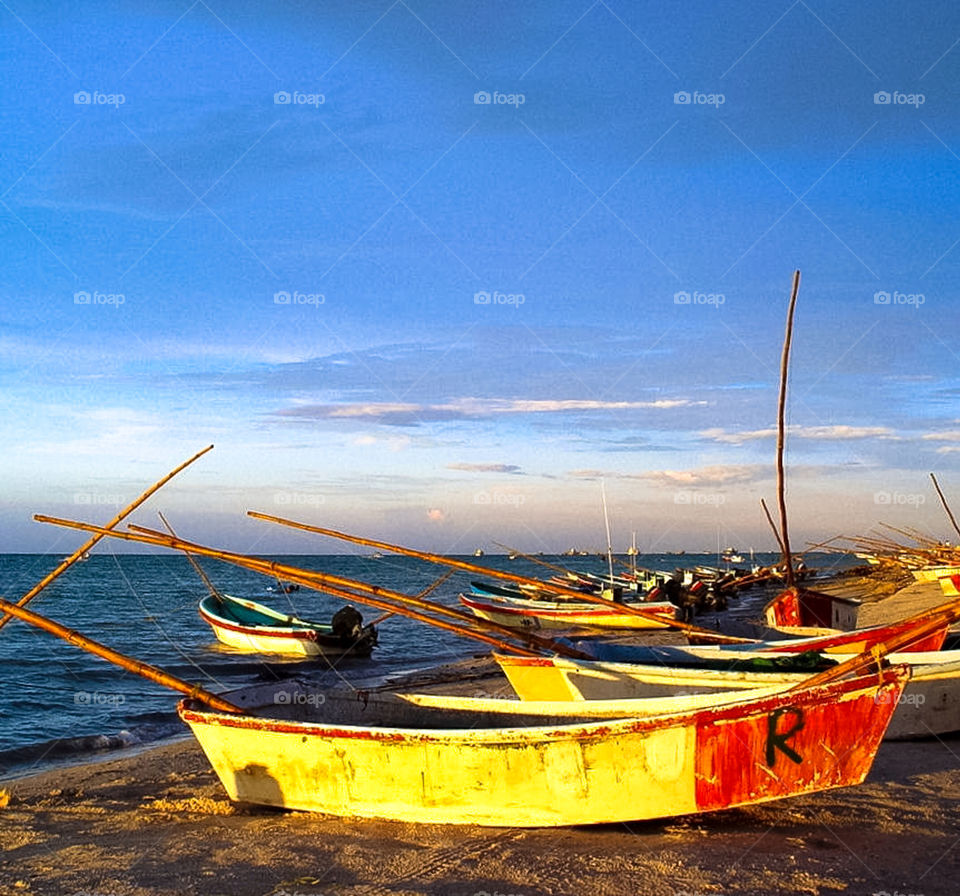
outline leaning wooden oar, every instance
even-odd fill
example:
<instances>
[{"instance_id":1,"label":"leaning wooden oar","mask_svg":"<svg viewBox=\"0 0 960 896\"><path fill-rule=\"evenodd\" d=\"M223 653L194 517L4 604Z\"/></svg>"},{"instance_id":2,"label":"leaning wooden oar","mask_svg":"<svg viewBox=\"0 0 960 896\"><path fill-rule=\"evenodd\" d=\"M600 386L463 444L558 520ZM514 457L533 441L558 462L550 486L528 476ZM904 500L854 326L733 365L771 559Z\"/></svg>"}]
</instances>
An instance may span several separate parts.
<instances>
[{"instance_id":1,"label":"leaning wooden oar","mask_svg":"<svg viewBox=\"0 0 960 896\"><path fill-rule=\"evenodd\" d=\"M152 530L144 530L149 533L108 530L90 524L36 514L35 520L82 531L99 532L113 538L184 551L217 559L270 576L282 575L284 579L348 600L353 600L387 611L396 612L463 636L479 640L501 649L528 656L556 653L576 659L591 659L590 655L558 642L539 637L527 631L512 629L468 615L441 605L368 584L230 552L222 551L174 538ZM459 625L435 618L417 608L458 619ZM504 637L524 642L538 649L533 651L505 641ZM336 582L352 584L363 592L348 590ZM485 631L493 631L501 634L497 639Z\"/></svg>"},{"instance_id":2,"label":"leaning wooden oar","mask_svg":"<svg viewBox=\"0 0 960 896\"><path fill-rule=\"evenodd\" d=\"M502 579L523 585L538 587L550 592L598 604L609 608L612 604L608 599L552 583L545 583L538 580L452 558L377 541L258 512L248 510L248 516L294 528L392 552L467 571ZM617 611L656 622L659 627L669 627L701 637L709 637L715 643L755 643L749 639L724 635L678 620L671 620L640 609L630 604L616 604Z\"/></svg>"},{"instance_id":3,"label":"leaning wooden oar","mask_svg":"<svg viewBox=\"0 0 960 896\"><path fill-rule=\"evenodd\" d=\"M196 685L191 684L147 663L130 658L71 629L19 605L0 599L0 608L9 615L50 633L84 650L151 681L203 701L214 710L233 713L245 713L243 709Z\"/></svg>"},{"instance_id":4,"label":"leaning wooden oar","mask_svg":"<svg viewBox=\"0 0 960 896\"><path fill-rule=\"evenodd\" d=\"M18 607L26 605L60 575L100 541L103 535L97 535L89 539L68 557L17 601ZM125 508L106 524L105 529L112 529L180 472L211 450L215 446L209 445L173 470L145 491L132 503ZM13 614L0 615L0 630L13 618Z\"/></svg>"}]
</instances>

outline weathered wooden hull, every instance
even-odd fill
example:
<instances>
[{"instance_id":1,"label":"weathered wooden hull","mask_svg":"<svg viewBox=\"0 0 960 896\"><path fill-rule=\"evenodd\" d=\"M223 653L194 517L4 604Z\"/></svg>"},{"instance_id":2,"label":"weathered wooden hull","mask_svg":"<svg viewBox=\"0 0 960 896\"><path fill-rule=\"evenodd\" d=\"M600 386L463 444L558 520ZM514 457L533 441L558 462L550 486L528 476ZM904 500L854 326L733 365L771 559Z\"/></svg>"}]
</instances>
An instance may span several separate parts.
<instances>
[{"instance_id":1,"label":"weathered wooden hull","mask_svg":"<svg viewBox=\"0 0 960 896\"><path fill-rule=\"evenodd\" d=\"M656 620L622 612L613 604L609 608L590 603L531 601L512 600L507 598L498 599L461 595L459 600L478 617L514 628L546 629L555 630L583 627L638 630L666 628L675 617L675 608L672 604L654 602L637 607L664 619L662 623Z\"/></svg>"},{"instance_id":2,"label":"weathered wooden hull","mask_svg":"<svg viewBox=\"0 0 960 896\"><path fill-rule=\"evenodd\" d=\"M806 590L786 589L764 607L767 624L773 629L789 635L795 639L814 637L834 640L829 646L816 645L816 649L831 652L858 652L913 627L919 627L927 617L920 617L859 629L855 626L858 602ZM905 648L910 651L938 650L945 640L948 626L945 622L943 628Z\"/></svg>"},{"instance_id":3,"label":"weathered wooden hull","mask_svg":"<svg viewBox=\"0 0 960 896\"><path fill-rule=\"evenodd\" d=\"M572 825L651 819L711 811L860 783L868 772L908 673L899 668L873 676L721 707L662 717L502 727L502 718L483 728L473 713L452 728L446 711L404 706L404 726L379 724L376 705L353 700L353 714L338 712L325 719L326 706L310 706L311 692L305 688L282 705L289 709L308 708L305 719L277 717L278 704L246 716L211 712L196 701L182 700L178 712L193 731L232 800L342 816L415 822L521 827ZM233 702L243 704L243 696L229 695Z\"/></svg>"},{"instance_id":4,"label":"weathered wooden hull","mask_svg":"<svg viewBox=\"0 0 960 896\"><path fill-rule=\"evenodd\" d=\"M557 658L524 658L497 655L497 660L521 701L643 701L694 695L748 694L755 688L764 689L797 687L806 677L803 673L781 672L732 672L628 663L575 661ZM960 731L960 651L892 654L892 661L909 666L912 674L900 698L887 734L887 739L913 739Z\"/></svg>"}]
</instances>

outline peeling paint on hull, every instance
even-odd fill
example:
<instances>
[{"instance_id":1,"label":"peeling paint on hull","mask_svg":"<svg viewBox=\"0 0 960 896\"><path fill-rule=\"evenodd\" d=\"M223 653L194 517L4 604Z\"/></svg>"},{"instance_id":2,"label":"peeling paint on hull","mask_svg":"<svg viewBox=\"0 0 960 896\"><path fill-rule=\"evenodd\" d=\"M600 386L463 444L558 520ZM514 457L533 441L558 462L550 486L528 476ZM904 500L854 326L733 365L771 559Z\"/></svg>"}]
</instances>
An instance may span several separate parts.
<instances>
[{"instance_id":1,"label":"peeling paint on hull","mask_svg":"<svg viewBox=\"0 0 960 896\"><path fill-rule=\"evenodd\" d=\"M662 818L761 802L786 796L859 783L867 773L908 673L898 667L877 675L716 708L646 719L623 719L512 727L493 724L447 728L443 711L407 707L403 710L418 727L344 724L329 707L318 707L316 722L214 713L189 700L182 701L178 712L193 731L230 796L234 800L342 816L403 821L517 827L572 825ZM770 738L784 740L770 761ZM805 724L794 733L790 729L799 713ZM791 750L802 757L799 763L788 757Z\"/></svg>"}]
</instances>

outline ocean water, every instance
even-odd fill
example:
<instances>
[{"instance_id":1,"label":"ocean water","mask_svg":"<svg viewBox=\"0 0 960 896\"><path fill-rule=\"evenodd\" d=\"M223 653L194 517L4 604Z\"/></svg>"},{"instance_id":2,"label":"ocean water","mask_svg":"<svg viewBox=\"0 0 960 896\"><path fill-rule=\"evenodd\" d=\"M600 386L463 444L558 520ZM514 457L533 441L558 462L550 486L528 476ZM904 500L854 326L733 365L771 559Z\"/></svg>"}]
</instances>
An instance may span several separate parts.
<instances>
[{"instance_id":1,"label":"ocean water","mask_svg":"<svg viewBox=\"0 0 960 896\"><path fill-rule=\"evenodd\" d=\"M328 684L355 682L487 653L483 644L395 615L379 624L380 642L372 657L301 661L238 653L219 645L196 609L207 590L183 556L172 554L140 555L97 553L85 562L75 564L29 605L31 609L136 659L152 663L181 678L217 692L268 679L307 675ZM76 760L95 753L162 740L186 732L174 711L179 695L83 651L15 618L0 633L0 776L38 770L58 761ZM304 568L339 574L413 595L429 585L443 572L437 567L408 557L347 555L271 557ZM325 622L344 604L340 599L305 589L288 595L272 591L276 584L259 575L214 561L203 561L204 568L220 591L261 601L277 609ZM5 599L15 601L56 565L60 558L38 555L0 555L0 578ZM732 619L756 619L769 593L754 588L732 602L726 615ZM656 569L716 563L713 555L644 555L641 564ZM430 595L430 599L456 607L458 594L481 576L457 573ZM474 562L541 578L549 572L529 560L490 556ZM605 560L595 557L544 557L571 569L604 573ZM380 615L378 610L357 605L367 622ZM708 614L697 621L712 628L718 621ZM772 555L757 555L757 562L772 562ZM819 558L832 566L836 558Z\"/></svg>"}]
</instances>

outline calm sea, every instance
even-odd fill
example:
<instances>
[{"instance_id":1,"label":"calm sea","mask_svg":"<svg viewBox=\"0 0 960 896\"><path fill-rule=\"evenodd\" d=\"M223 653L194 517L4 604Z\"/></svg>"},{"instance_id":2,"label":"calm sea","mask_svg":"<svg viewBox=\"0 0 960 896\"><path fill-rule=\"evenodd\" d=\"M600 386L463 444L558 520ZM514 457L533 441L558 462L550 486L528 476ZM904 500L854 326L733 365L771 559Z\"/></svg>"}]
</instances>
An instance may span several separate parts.
<instances>
[{"instance_id":1,"label":"calm sea","mask_svg":"<svg viewBox=\"0 0 960 896\"><path fill-rule=\"evenodd\" d=\"M102 553L72 567L31 603L31 608L104 644L212 690L221 691L263 679L305 674L328 683L356 682L485 653L484 645L396 615L380 624L380 644L370 659L288 661L232 652L219 646L197 612L197 603L207 591L184 557L176 555L117 555ZM20 774L61 761L76 761L90 754L153 742L186 732L175 714L177 695L14 619L0 633L0 774ZM309 569L338 574L412 594L428 586L439 574L438 568L409 557L299 556L271 558ZM325 623L343 603L334 597L304 590L288 595L269 590L276 585L261 576L208 560L204 566L218 589ZM16 600L56 565L59 558L37 555L0 555L0 579L5 599ZM655 570L715 562L713 555L645 555L640 562ZM452 606L476 575L457 574L432 593L429 598ZM547 571L530 561L497 556L476 562L541 578ZM765 595L754 589L731 604L729 616L757 618ZM572 569L602 573L606 562L594 557L546 558ZM375 609L358 606L367 622L380 614ZM757 555L757 562L772 562L772 555ZM715 619L705 616L700 623L713 627Z\"/></svg>"}]
</instances>

